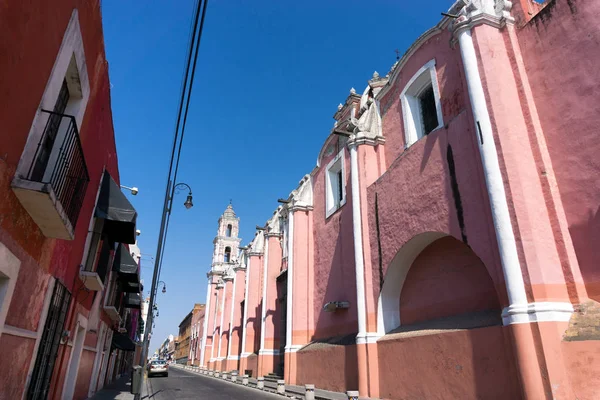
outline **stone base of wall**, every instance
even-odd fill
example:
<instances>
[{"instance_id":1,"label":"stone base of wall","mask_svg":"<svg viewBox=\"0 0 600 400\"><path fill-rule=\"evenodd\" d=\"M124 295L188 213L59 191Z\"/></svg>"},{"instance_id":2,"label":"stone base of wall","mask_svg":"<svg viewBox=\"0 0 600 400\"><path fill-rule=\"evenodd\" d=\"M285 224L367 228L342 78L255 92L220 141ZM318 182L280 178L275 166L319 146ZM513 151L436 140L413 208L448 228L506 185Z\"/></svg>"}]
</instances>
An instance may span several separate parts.
<instances>
[{"instance_id":1,"label":"stone base of wall","mask_svg":"<svg viewBox=\"0 0 600 400\"><path fill-rule=\"evenodd\" d=\"M313 384L318 388L326 390L342 392L358 389L357 352L355 344L313 343L296 352L296 385Z\"/></svg>"},{"instance_id":2,"label":"stone base of wall","mask_svg":"<svg viewBox=\"0 0 600 400\"><path fill-rule=\"evenodd\" d=\"M499 325L481 328L426 332L416 331L411 335L406 333L387 335L378 341L380 392L380 398L469 399L521 399L521 391L516 368L508 335L508 329Z\"/></svg>"}]
</instances>

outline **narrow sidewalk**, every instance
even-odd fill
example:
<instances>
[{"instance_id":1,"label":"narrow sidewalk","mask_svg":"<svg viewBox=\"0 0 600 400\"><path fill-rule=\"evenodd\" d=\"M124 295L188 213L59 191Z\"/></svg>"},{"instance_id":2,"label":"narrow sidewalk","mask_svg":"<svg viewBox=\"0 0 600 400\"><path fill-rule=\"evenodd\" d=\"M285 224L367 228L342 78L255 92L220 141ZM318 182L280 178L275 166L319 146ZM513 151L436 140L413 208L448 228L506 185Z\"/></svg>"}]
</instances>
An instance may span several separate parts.
<instances>
[{"instance_id":1,"label":"narrow sidewalk","mask_svg":"<svg viewBox=\"0 0 600 400\"><path fill-rule=\"evenodd\" d=\"M109 385L106 386L91 397L87 400L133 400L134 396L131 392L131 377L127 374ZM140 398L143 399L147 398L148 389L147 385L148 381L145 374L144 374L142 379L141 392Z\"/></svg>"}]
</instances>

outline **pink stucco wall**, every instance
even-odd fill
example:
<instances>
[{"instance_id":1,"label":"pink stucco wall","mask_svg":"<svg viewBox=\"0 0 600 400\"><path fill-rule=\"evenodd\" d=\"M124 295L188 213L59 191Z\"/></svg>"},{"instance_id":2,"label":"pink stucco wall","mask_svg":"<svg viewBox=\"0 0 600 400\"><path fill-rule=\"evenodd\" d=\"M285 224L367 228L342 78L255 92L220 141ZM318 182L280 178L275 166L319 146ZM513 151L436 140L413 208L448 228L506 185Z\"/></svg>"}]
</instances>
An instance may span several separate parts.
<instances>
[{"instance_id":1,"label":"pink stucco wall","mask_svg":"<svg viewBox=\"0 0 600 400\"><path fill-rule=\"evenodd\" d=\"M314 201L313 222L313 235L316 245L314 249L314 298L313 307L315 318L314 336L320 338L348 333L357 332L357 313L356 308L351 306L348 310L334 313L328 313L322 312L322 307L329 301L348 301L356 305L356 291L352 218L352 208L349 153L344 149L346 203L326 220L326 204L325 200L326 186L326 165L338 154L337 137L334 136L330 144L331 151L320 160L320 168L313 174L313 197Z\"/></svg>"},{"instance_id":2,"label":"pink stucco wall","mask_svg":"<svg viewBox=\"0 0 600 400\"><path fill-rule=\"evenodd\" d=\"M488 203L472 138L472 131L468 116L465 111L448 123L448 129L440 129L415 143L396 160L379 180L369 188L369 219L373 282L383 282L389 265L400 249L412 238L424 232L441 232L465 241L483 262L494 283L501 304L506 306L507 302L501 266L497 255L495 238ZM377 195L380 234L377 236L375 201ZM371 294L376 302L379 295L379 286L375 285ZM462 212L462 230L459 216L457 204ZM378 255L378 242L381 247L382 260ZM454 173L450 167L450 162L454 163ZM456 185L453 191L453 180Z\"/></svg>"},{"instance_id":3,"label":"pink stucco wall","mask_svg":"<svg viewBox=\"0 0 600 400\"><path fill-rule=\"evenodd\" d=\"M249 292L248 290L246 309L247 307L246 334L246 348L243 350L248 353L258 353L260 346L260 339L261 313L260 308L262 291L260 290L262 286L260 278L261 277L260 268L262 264L262 256L254 255L250 255L250 270L247 276Z\"/></svg>"},{"instance_id":4,"label":"pink stucco wall","mask_svg":"<svg viewBox=\"0 0 600 400\"><path fill-rule=\"evenodd\" d=\"M280 315L277 287L277 278L280 273L282 256L282 250L278 236L270 236L266 239L269 241L268 251L267 280L266 301L265 305L266 309L265 330L265 349L279 349Z\"/></svg>"},{"instance_id":5,"label":"pink stucco wall","mask_svg":"<svg viewBox=\"0 0 600 400\"><path fill-rule=\"evenodd\" d=\"M561 343L561 348L573 390L579 400L592 400L597 399L600 392L600 341L596 340L587 340L583 341L565 342Z\"/></svg>"},{"instance_id":6,"label":"pink stucco wall","mask_svg":"<svg viewBox=\"0 0 600 400\"><path fill-rule=\"evenodd\" d=\"M596 68L600 60L598 45L600 30L597 17L600 12L600 3L596 1L558 0L552 2L532 20L517 31L518 41L533 94L540 122L547 144L567 219L568 227L588 293L595 300L600 300L600 255L594 238L600 237L600 184L598 178L600 167L600 143L597 139L597 128L600 123L600 116L597 105L600 100L600 69ZM517 16L522 12L517 3L514 8Z\"/></svg>"},{"instance_id":7,"label":"pink stucco wall","mask_svg":"<svg viewBox=\"0 0 600 400\"><path fill-rule=\"evenodd\" d=\"M308 343L313 336L315 323L315 308L313 305L313 298L315 289L314 280L314 266L313 259L314 253L313 232L313 228L312 224L314 213L313 211L296 211L294 214L294 224L293 289L292 300L293 304L292 323L292 345L303 345Z\"/></svg>"},{"instance_id":8,"label":"pink stucco wall","mask_svg":"<svg viewBox=\"0 0 600 400\"><path fill-rule=\"evenodd\" d=\"M444 31L429 39L405 62L400 73L381 102L383 129L386 140L385 146L387 171L368 188L368 211L371 264L373 287L369 294L375 304L379 295L379 285L385 278L387 269L397 252L412 238L424 232L443 232L465 242L483 262L494 283L501 305L507 304L504 280L496 248L496 242L476 139L469 101L463 76L462 63L458 49L449 47L450 33ZM444 122L444 126L418 141L405 150L404 130L400 94L408 81L424 64L435 58ZM381 261L378 254L378 246L381 246ZM375 231L378 222L380 234Z\"/></svg>"},{"instance_id":9,"label":"pink stucco wall","mask_svg":"<svg viewBox=\"0 0 600 400\"><path fill-rule=\"evenodd\" d=\"M521 394L510 345L506 345L505 328L498 326L484 328L437 333L422 336L400 337L396 338L392 335L378 342L379 357L380 395L382 399L412 398L419 399L520 399Z\"/></svg>"},{"instance_id":10,"label":"pink stucco wall","mask_svg":"<svg viewBox=\"0 0 600 400\"><path fill-rule=\"evenodd\" d=\"M224 302L223 315L222 317L223 323L221 327L221 331L220 350L218 354L222 357L227 357L228 345L230 337L230 328L231 310L231 306L233 299L233 280L228 280L225 284L223 296L225 301ZM221 316L217 317L221 319Z\"/></svg>"},{"instance_id":11,"label":"pink stucco wall","mask_svg":"<svg viewBox=\"0 0 600 400\"><path fill-rule=\"evenodd\" d=\"M342 392L358 389L357 356L356 345L343 346L339 345L317 345L318 349L308 350L301 350L296 353L297 361L297 385L313 384L320 389Z\"/></svg>"},{"instance_id":12,"label":"pink stucco wall","mask_svg":"<svg viewBox=\"0 0 600 400\"><path fill-rule=\"evenodd\" d=\"M493 282L481 260L463 243L451 237L445 237L435 241L426 248L422 252L415 260L409 271L400 296L400 309L401 321L403 325L444 317L479 311L496 310L500 314L500 309Z\"/></svg>"},{"instance_id":13,"label":"pink stucco wall","mask_svg":"<svg viewBox=\"0 0 600 400\"><path fill-rule=\"evenodd\" d=\"M234 300L234 315L232 323L231 339L231 355L238 356L242 352L241 345L243 321L243 317L241 304L244 299L245 287L245 270L238 270L236 273L236 288Z\"/></svg>"},{"instance_id":14,"label":"pink stucco wall","mask_svg":"<svg viewBox=\"0 0 600 400\"><path fill-rule=\"evenodd\" d=\"M217 299L215 287L215 285L211 285L210 290L211 292L210 296L211 296L209 307L205 317L205 324L207 324L207 336L205 349L204 360L206 366L211 357L211 350L214 343L213 333L215 328L214 317Z\"/></svg>"}]
</instances>

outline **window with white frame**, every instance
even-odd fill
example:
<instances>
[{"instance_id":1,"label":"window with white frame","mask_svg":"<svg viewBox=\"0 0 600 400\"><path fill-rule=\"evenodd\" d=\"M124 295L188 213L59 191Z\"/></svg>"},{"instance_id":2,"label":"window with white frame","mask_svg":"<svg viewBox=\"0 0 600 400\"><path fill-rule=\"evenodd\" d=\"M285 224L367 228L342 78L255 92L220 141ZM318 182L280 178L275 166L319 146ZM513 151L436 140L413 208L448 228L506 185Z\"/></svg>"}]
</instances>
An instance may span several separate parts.
<instances>
[{"instance_id":1,"label":"window with white frame","mask_svg":"<svg viewBox=\"0 0 600 400\"><path fill-rule=\"evenodd\" d=\"M327 165L325 177L326 181L326 216L327 218L346 203L345 175L344 154L345 149L342 149L334 159Z\"/></svg>"},{"instance_id":2,"label":"window with white frame","mask_svg":"<svg viewBox=\"0 0 600 400\"><path fill-rule=\"evenodd\" d=\"M57 163L58 151L66 133L66 125L61 118L63 114L74 117L77 127L81 127L90 94L90 89L82 38L77 9L72 12L61 46L28 135L28 139L16 172L16 176L27 177L31 168L31 178L35 180L46 181L53 170L53 166ZM54 112L58 114L52 114L46 111Z\"/></svg>"},{"instance_id":3,"label":"window with white frame","mask_svg":"<svg viewBox=\"0 0 600 400\"><path fill-rule=\"evenodd\" d=\"M443 126L443 118L441 106L440 95L434 59L425 64L409 81L401 94L401 99L405 133L406 147L411 145L423 137L435 130Z\"/></svg>"}]
</instances>

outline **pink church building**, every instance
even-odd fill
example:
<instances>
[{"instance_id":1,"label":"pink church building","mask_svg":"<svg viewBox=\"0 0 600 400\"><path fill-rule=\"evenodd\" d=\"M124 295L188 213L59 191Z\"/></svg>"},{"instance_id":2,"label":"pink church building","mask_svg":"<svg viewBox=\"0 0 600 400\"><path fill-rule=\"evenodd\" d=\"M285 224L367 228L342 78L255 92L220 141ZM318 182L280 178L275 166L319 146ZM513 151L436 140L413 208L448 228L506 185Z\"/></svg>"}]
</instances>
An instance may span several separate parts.
<instances>
[{"instance_id":1,"label":"pink church building","mask_svg":"<svg viewBox=\"0 0 600 400\"><path fill-rule=\"evenodd\" d=\"M388 399L600 399L600 181L600 142L598 138L600 91L600 1L580 0L467 0L455 2L438 24L420 36L384 77L375 73L362 93L353 90L334 115L335 122L318 155L316 166L278 207L247 247L240 247L239 220L230 204L220 219L208 287L200 366L223 371L235 370L255 376L281 375L289 385L315 384L318 388L336 391L359 390L361 396Z\"/></svg>"}]
</instances>

